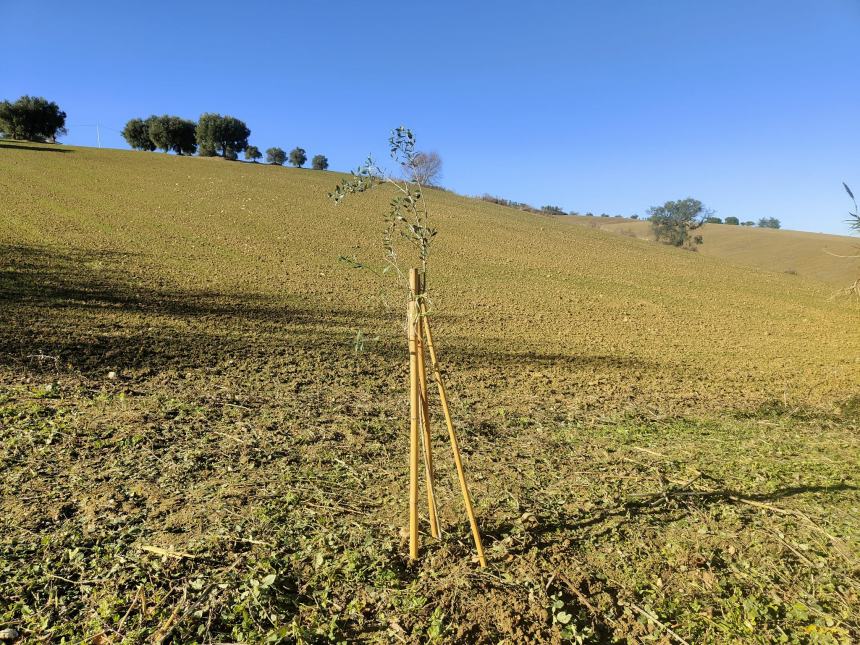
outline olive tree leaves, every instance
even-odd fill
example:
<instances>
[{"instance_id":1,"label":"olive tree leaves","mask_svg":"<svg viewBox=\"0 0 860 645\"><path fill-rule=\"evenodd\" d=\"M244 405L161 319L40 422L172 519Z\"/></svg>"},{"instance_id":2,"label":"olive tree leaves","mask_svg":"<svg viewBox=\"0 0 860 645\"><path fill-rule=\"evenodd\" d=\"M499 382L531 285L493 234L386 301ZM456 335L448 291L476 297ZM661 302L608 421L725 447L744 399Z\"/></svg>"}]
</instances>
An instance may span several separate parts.
<instances>
[{"instance_id":1,"label":"olive tree leaves","mask_svg":"<svg viewBox=\"0 0 860 645\"><path fill-rule=\"evenodd\" d=\"M854 212L849 211L850 218L847 222L852 230L860 232L860 210L858 207L857 202L853 193L847 184L848 183L842 182L845 190L851 199L854 205Z\"/></svg>"},{"instance_id":2,"label":"olive tree leaves","mask_svg":"<svg viewBox=\"0 0 860 645\"><path fill-rule=\"evenodd\" d=\"M438 230L429 226L429 213L420 179L410 172L420 160L415 148L415 137L410 129L400 126L392 131L389 140L390 157L406 171L406 179L397 179L388 174L370 157L337 186L328 196L337 204L341 203L348 195L362 193L377 187L386 185L395 188L395 193L389 202L389 208L384 217L382 240L384 267L376 273L385 274L393 270L403 283L407 285L406 268L401 265L398 249L398 242L404 242L415 251L421 270L426 274L430 253L430 245ZM343 257L341 259L356 268L373 269L357 260Z\"/></svg>"}]
</instances>

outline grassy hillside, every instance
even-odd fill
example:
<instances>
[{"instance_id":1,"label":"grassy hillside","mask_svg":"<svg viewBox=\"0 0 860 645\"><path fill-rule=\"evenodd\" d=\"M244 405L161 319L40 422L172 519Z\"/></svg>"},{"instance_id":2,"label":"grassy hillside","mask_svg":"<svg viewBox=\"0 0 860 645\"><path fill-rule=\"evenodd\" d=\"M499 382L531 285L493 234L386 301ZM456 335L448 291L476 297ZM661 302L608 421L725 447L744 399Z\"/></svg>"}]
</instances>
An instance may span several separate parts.
<instances>
[{"instance_id":1,"label":"grassy hillside","mask_svg":"<svg viewBox=\"0 0 860 645\"><path fill-rule=\"evenodd\" d=\"M801 276L826 283L834 287L834 291L851 285L860 274L860 261L852 257L860 254L860 238L787 230L778 230L714 224L706 224L698 231L703 237L703 244L697 249L700 254L726 259L737 264L760 268L767 271ZM617 218L600 218L575 216L570 218L571 222L642 239L653 239L648 222Z\"/></svg>"},{"instance_id":2,"label":"grassy hillside","mask_svg":"<svg viewBox=\"0 0 860 645\"><path fill-rule=\"evenodd\" d=\"M146 153L0 143L0 434L6 466L0 474L0 626L14 626L29 640L98 637L103 642L311 641L344 639L502 642L682 638L692 642L790 637L836 642L860 638L858 419L860 336L852 303L829 299L833 287L797 276L765 271L437 191L428 194L439 233L430 277L436 340L444 364L491 566L476 571L451 467L439 452L442 541L425 540L419 563L405 561L406 369L403 296L371 275L338 263L339 255L377 256L386 195L363 195L336 207L325 197L340 177L333 173ZM438 422L433 442L446 449Z\"/></svg>"}]
</instances>

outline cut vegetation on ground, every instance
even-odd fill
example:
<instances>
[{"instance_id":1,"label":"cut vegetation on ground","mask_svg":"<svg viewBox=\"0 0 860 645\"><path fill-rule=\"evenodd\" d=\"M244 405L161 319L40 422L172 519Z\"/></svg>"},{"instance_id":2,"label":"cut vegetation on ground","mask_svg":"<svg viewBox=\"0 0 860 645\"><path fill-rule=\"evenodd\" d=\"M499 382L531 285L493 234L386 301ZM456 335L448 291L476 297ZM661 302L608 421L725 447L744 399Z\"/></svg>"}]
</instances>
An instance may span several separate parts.
<instances>
[{"instance_id":1,"label":"cut vegetation on ground","mask_svg":"<svg viewBox=\"0 0 860 645\"><path fill-rule=\"evenodd\" d=\"M445 642L801 642L848 643L860 640L860 342L855 305L831 297L834 286L798 275L768 272L438 191L428 193L441 234L435 244L434 321L489 564L478 570L437 408L433 409L442 540L422 536L422 558L410 567L406 547L406 373L401 301L376 297L388 293L376 279L338 263L339 255L369 256L376 250L386 195L357 199L349 210L335 208L325 196L337 178L325 172L85 148L0 143L0 441L0 627L14 627L26 642L289 642L298 641Z\"/></svg>"}]
</instances>

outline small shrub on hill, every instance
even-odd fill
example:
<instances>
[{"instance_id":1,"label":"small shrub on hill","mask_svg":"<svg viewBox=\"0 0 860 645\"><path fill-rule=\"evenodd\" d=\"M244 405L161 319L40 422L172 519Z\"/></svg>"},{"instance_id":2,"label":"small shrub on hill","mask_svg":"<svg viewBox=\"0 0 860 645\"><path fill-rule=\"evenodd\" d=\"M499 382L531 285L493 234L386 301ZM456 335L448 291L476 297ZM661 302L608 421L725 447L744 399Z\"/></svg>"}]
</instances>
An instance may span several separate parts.
<instances>
[{"instance_id":1,"label":"small shrub on hill","mask_svg":"<svg viewBox=\"0 0 860 645\"><path fill-rule=\"evenodd\" d=\"M559 206L546 205L541 207L541 211L545 213L559 215L566 215L565 211Z\"/></svg>"},{"instance_id":2,"label":"small shrub on hill","mask_svg":"<svg viewBox=\"0 0 860 645\"><path fill-rule=\"evenodd\" d=\"M487 194L485 194L480 197L484 201L528 212L538 213L542 212L528 204L507 199Z\"/></svg>"},{"instance_id":3,"label":"small shrub on hill","mask_svg":"<svg viewBox=\"0 0 860 645\"><path fill-rule=\"evenodd\" d=\"M487 202L506 206L508 205L507 200L486 193L481 195L480 199Z\"/></svg>"}]
</instances>

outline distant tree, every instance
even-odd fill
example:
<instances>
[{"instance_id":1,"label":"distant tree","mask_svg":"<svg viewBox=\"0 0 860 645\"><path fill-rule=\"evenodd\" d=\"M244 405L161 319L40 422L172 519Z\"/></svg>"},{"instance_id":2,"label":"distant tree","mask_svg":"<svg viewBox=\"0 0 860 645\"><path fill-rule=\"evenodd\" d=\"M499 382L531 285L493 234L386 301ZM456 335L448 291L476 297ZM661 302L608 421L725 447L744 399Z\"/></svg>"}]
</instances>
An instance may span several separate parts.
<instances>
[{"instance_id":1,"label":"distant tree","mask_svg":"<svg viewBox=\"0 0 860 645\"><path fill-rule=\"evenodd\" d=\"M404 165L404 170L408 178L420 184L429 186L436 185L442 176L442 159L436 151L429 152L417 152L412 160L406 165Z\"/></svg>"},{"instance_id":2,"label":"distant tree","mask_svg":"<svg viewBox=\"0 0 860 645\"><path fill-rule=\"evenodd\" d=\"M761 218L758 222L758 227L765 228L779 229L781 225L780 221L776 218L771 217L769 218Z\"/></svg>"},{"instance_id":3,"label":"distant tree","mask_svg":"<svg viewBox=\"0 0 860 645\"><path fill-rule=\"evenodd\" d=\"M55 142L58 136L67 134L65 127L66 112L61 111L56 103L48 101L44 98L25 95L14 102L4 101L0 102L0 134L7 138L42 142L47 141Z\"/></svg>"},{"instance_id":4,"label":"distant tree","mask_svg":"<svg viewBox=\"0 0 860 645\"><path fill-rule=\"evenodd\" d=\"M704 220L709 214L700 201L692 198L687 198L680 200L667 202L661 206L651 208L647 211L656 240L673 246L693 248L702 242L702 236L691 236L689 232L701 226Z\"/></svg>"},{"instance_id":5,"label":"distant tree","mask_svg":"<svg viewBox=\"0 0 860 645\"><path fill-rule=\"evenodd\" d=\"M166 152L172 151L179 155L195 153L197 148L195 134L196 124L192 121L186 120L175 116L164 115L149 117L145 122L151 141L157 148Z\"/></svg>"},{"instance_id":6,"label":"distant tree","mask_svg":"<svg viewBox=\"0 0 860 645\"><path fill-rule=\"evenodd\" d=\"M170 117L167 115L160 116L152 115L145 122L152 142L156 148L166 153L170 151L172 142L170 130Z\"/></svg>"},{"instance_id":7,"label":"distant tree","mask_svg":"<svg viewBox=\"0 0 860 645\"><path fill-rule=\"evenodd\" d=\"M327 158L323 155L315 155L312 160L312 168L316 170L324 170L328 169L329 164Z\"/></svg>"},{"instance_id":8,"label":"distant tree","mask_svg":"<svg viewBox=\"0 0 860 645\"><path fill-rule=\"evenodd\" d=\"M709 216L704 219L704 223L718 224L722 224L723 222L724 221L720 218L715 216Z\"/></svg>"},{"instance_id":9,"label":"distant tree","mask_svg":"<svg viewBox=\"0 0 860 645\"><path fill-rule=\"evenodd\" d=\"M599 216L602 218L609 218L609 214L603 213Z\"/></svg>"},{"instance_id":10,"label":"distant tree","mask_svg":"<svg viewBox=\"0 0 860 645\"><path fill-rule=\"evenodd\" d=\"M307 158L306 151L300 147L296 147L290 152L289 157L289 162L295 167L301 167L307 162Z\"/></svg>"},{"instance_id":11,"label":"distant tree","mask_svg":"<svg viewBox=\"0 0 860 645\"><path fill-rule=\"evenodd\" d=\"M612 217L617 218L623 218L623 215L615 215Z\"/></svg>"},{"instance_id":12,"label":"distant tree","mask_svg":"<svg viewBox=\"0 0 860 645\"><path fill-rule=\"evenodd\" d=\"M223 157L225 160L234 161L238 159L238 152L233 148L228 146L224 152Z\"/></svg>"},{"instance_id":13,"label":"distant tree","mask_svg":"<svg viewBox=\"0 0 860 645\"><path fill-rule=\"evenodd\" d=\"M740 224L738 217L730 216L724 219L724 223L727 225L732 225L736 226Z\"/></svg>"},{"instance_id":14,"label":"distant tree","mask_svg":"<svg viewBox=\"0 0 860 645\"><path fill-rule=\"evenodd\" d=\"M594 214L592 212L588 212L584 215L587 217L594 217Z\"/></svg>"},{"instance_id":15,"label":"distant tree","mask_svg":"<svg viewBox=\"0 0 860 645\"><path fill-rule=\"evenodd\" d=\"M234 156L247 148L250 135L250 130L244 122L231 116L224 116L213 113L204 113L200 118L196 127L196 139L198 146L207 150L215 150L226 158L228 149L232 149Z\"/></svg>"},{"instance_id":16,"label":"distant tree","mask_svg":"<svg viewBox=\"0 0 860 645\"><path fill-rule=\"evenodd\" d=\"M284 150L280 148L276 147L270 147L266 152L266 157L267 163L275 165L282 165L286 162L287 156Z\"/></svg>"},{"instance_id":17,"label":"distant tree","mask_svg":"<svg viewBox=\"0 0 860 645\"><path fill-rule=\"evenodd\" d=\"M547 213L557 215L565 215L565 212L560 206L546 205L541 207L541 211Z\"/></svg>"},{"instance_id":18,"label":"distant tree","mask_svg":"<svg viewBox=\"0 0 860 645\"><path fill-rule=\"evenodd\" d=\"M749 227L755 226L755 222L751 221L745 221L740 225L744 226Z\"/></svg>"},{"instance_id":19,"label":"distant tree","mask_svg":"<svg viewBox=\"0 0 860 645\"><path fill-rule=\"evenodd\" d=\"M122 135L132 149L146 151L154 151L156 148L149 135L149 129L146 121L139 118L133 118L127 122L122 132Z\"/></svg>"},{"instance_id":20,"label":"distant tree","mask_svg":"<svg viewBox=\"0 0 860 645\"><path fill-rule=\"evenodd\" d=\"M632 215L631 215L630 219L637 220L639 219L639 215L638 214L634 214Z\"/></svg>"},{"instance_id":21,"label":"distant tree","mask_svg":"<svg viewBox=\"0 0 860 645\"><path fill-rule=\"evenodd\" d=\"M245 159L256 163L258 159L262 158L262 154L256 146L249 145L245 150Z\"/></svg>"},{"instance_id":22,"label":"distant tree","mask_svg":"<svg viewBox=\"0 0 860 645\"><path fill-rule=\"evenodd\" d=\"M196 122L189 120L175 117L172 125L174 138L172 150L180 155L193 155L197 151L196 130Z\"/></svg>"}]
</instances>

